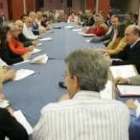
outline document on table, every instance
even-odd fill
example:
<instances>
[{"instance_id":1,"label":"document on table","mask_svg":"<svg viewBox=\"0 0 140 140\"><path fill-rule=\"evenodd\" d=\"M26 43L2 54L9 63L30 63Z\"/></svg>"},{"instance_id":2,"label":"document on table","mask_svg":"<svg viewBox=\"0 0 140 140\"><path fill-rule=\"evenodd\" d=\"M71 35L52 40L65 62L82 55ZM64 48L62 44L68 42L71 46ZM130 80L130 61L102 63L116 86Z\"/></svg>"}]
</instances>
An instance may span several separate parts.
<instances>
[{"instance_id":1,"label":"document on table","mask_svg":"<svg viewBox=\"0 0 140 140\"><path fill-rule=\"evenodd\" d=\"M112 75L114 79L118 77L126 78L136 76L137 74L137 72L135 66L131 65L125 65L121 66L111 66L110 69Z\"/></svg>"},{"instance_id":2,"label":"document on table","mask_svg":"<svg viewBox=\"0 0 140 140\"><path fill-rule=\"evenodd\" d=\"M93 34L89 34L82 32L77 33L85 37L93 37L97 35Z\"/></svg>"},{"instance_id":3,"label":"document on table","mask_svg":"<svg viewBox=\"0 0 140 140\"><path fill-rule=\"evenodd\" d=\"M82 30L82 28L78 28L80 29L74 29L71 31L77 32L81 32Z\"/></svg>"},{"instance_id":4,"label":"document on table","mask_svg":"<svg viewBox=\"0 0 140 140\"><path fill-rule=\"evenodd\" d=\"M0 108L5 108L9 106L10 105L9 101L5 100L4 100L0 102Z\"/></svg>"},{"instance_id":5,"label":"document on table","mask_svg":"<svg viewBox=\"0 0 140 140\"><path fill-rule=\"evenodd\" d=\"M38 56L33 59L30 63L33 64L46 64L48 60L48 58L47 54L43 54L43 55Z\"/></svg>"},{"instance_id":6,"label":"document on table","mask_svg":"<svg viewBox=\"0 0 140 140\"><path fill-rule=\"evenodd\" d=\"M32 127L27 120L23 114L21 110L17 110L19 111L15 111L14 114L13 114L17 121L21 124L22 124L22 125L26 130L29 135L31 135L33 131L33 128Z\"/></svg>"},{"instance_id":7,"label":"document on table","mask_svg":"<svg viewBox=\"0 0 140 140\"><path fill-rule=\"evenodd\" d=\"M42 46L42 43L38 43L40 44L37 44L37 46Z\"/></svg>"},{"instance_id":8,"label":"document on table","mask_svg":"<svg viewBox=\"0 0 140 140\"><path fill-rule=\"evenodd\" d=\"M127 96L125 97L129 96L127 97L133 96L131 97L136 96L140 96L140 86L126 85L117 85L117 87L119 91L121 96Z\"/></svg>"},{"instance_id":9,"label":"document on table","mask_svg":"<svg viewBox=\"0 0 140 140\"><path fill-rule=\"evenodd\" d=\"M51 37L48 37L39 39L41 41L49 41L53 39Z\"/></svg>"},{"instance_id":10,"label":"document on table","mask_svg":"<svg viewBox=\"0 0 140 140\"><path fill-rule=\"evenodd\" d=\"M30 60L25 60L27 61L24 61L14 64L15 66L18 65L30 62Z\"/></svg>"},{"instance_id":11,"label":"document on table","mask_svg":"<svg viewBox=\"0 0 140 140\"><path fill-rule=\"evenodd\" d=\"M36 71L25 69L21 69L17 71L16 74L14 81L18 81L30 76L36 73L34 72Z\"/></svg>"},{"instance_id":12,"label":"document on table","mask_svg":"<svg viewBox=\"0 0 140 140\"><path fill-rule=\"evenodd\" d=\"M112 86L113 88L112 83L113 82L109 80L106 85L104 90L103 90L100 92L102 100L103 99L112 100L113 98L113 93Z\"/></svg>"},{"instance_id":13,"label":"document on table","mask_svg":"<svg viewBox=\"0 0 140 140\"><path fill-rule=\"evenodd\" d=\"M43 50L35 48L32 52L29 53L31 54L35 54L42 51Z\"/></svg>"},{"instance_id":14,"label":"document on table","mask_svg":"<svg viewBox=\"0 0 140 140\"><path fill-rule=\"evenodd\" d=\"M75 27L71 26L66 26L65 29L73 29Z\"/></svg>"}]
</instances>

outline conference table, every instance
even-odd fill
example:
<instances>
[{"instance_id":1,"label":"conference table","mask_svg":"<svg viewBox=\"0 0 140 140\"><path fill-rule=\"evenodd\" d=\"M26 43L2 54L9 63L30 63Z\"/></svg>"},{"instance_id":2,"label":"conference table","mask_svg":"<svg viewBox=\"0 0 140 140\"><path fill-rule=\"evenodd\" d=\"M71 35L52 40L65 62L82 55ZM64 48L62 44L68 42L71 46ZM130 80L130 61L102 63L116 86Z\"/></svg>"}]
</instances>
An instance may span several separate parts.
<instances>
[{"instance_id":1,"label":"conference table","mask_svg":"<svg viewBox=\"0 0 140 140\"><path fill-rule=\"evenodd\" d=\"M49 58L46 64L35 64L25 63L11 66L16 70L23 69L35 70L35 74L28 77L19 81L15 81L7 82L4 86L4 91L6 98L6 99L10 101L12 107L16 110L21 110L29 122L33 127L37 124L38 121L40 116L40 112L42 108L43 107L49 103L58 102L61 96L67 92L65 89L61 88L58 84L59 82L64 80L63 74L64 74L65 67L64 60L66 56L75 50L79 49L88 48L104 48L104 45L101 43L90 43L85 40L89 39L91 38L86 38L71 30L66 27L70 26L74 26L76 28L80 28L73 24L62 23L52 24L52 30L46 33L43 37L50 37L53 39L49 41L44 41L42 42L42 46L37 46L39 47L37 48L42 50L42 52L35 54L31 56L31 59L42 54L47 54Z\"/></svg>"}]
</instances>

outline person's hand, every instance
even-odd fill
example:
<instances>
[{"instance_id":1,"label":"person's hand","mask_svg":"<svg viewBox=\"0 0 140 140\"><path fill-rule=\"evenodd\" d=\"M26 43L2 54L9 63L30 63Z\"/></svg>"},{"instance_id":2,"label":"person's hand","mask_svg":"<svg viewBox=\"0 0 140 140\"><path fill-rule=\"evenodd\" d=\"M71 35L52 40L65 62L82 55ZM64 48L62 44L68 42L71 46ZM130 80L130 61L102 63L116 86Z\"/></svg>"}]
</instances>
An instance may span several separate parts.
<instances>
[{"instance_id":1,"label":"person's hand","mask_svg":"<svg viewBox=\"0 0 140 140\"><path fill-rule=\"evenodd\" d=\"M23 55L22 56L22 57L24 61L29 60L30 56L30 54L28 53Z\"/></svg>"},{"instance_id":2,"label":"person's hand","mask_svg":"<svg viewBox=\"0 0 140 140\"><path fill-rule=\"evenodd\" d=\"M9 79L13 80L15 77L15 71L14 70L10 70L8 71Z\"/></svg>"},{"instance_id":3,"label":"person's hand","mask_svg":"<svg viewBox=\"0 0 140 140\"><path fill-rule=\"evenodd\" d=\"M134 102L133 100L128 100L126 103L127 107L130 109L136 110L137 108L137 107Z\"/></svg>"},{"instance_id":4,"label":"person's hand","mask_svg":"<svg viewBox=\"0 0 140 140\"><path fill-rule=\"evenodd\" d=\"M119 77L115 79L115 84L130 84L130 80L126 78Z\"/></svg>"},{"instance_id":5,"label":"person's hand","mask_svg":"<svg viewBox=\"0 0 140 140\"><path fill-rule=\"evenodd\" d=\"M33 46L30 46L28 47L30 52L32 52L34 50L35 46L31 45Z\"/></svg>"},{"instance_id":6,"label":"person's hand","mask_svg":"<svg viewBox=\"0 0 140 140\"><path fill-rule=\"evenodd\" d=\"M36 40L32 41L32 44L36 46L39 44L39 40Z\"/></svg>"},{"instance_id":7,"label":"person's hand","mask_svg":"<svg viewBox=\"0 0 140 140\"><path fill-rule=\"evenodd\" d=\"M46 28L42 27L40 30L40 34L44 34L46 32Z\"/></svg>"}]
</instances>

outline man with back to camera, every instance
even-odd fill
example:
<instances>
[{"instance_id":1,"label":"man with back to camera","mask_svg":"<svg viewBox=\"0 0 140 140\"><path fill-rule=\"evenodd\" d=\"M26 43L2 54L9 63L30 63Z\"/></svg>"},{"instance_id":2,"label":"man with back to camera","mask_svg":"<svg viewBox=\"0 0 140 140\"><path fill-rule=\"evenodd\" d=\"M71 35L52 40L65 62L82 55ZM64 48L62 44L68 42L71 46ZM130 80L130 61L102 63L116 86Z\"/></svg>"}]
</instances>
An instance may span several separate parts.
<instances>
[{"instance_id":1,"label":"man with back to camera","mask_svg":"<svg viewBox=\"0 0 140 140\"><path fill-rule=\"evenodd\" d=\"M105 100L101 99L100 95L100 91L104 89L108 78L108 71L109 67L107 63L102 56L90 49L83 50L78 50L72 53L65 59L66 67L65 76L66 84L68 91L70 99L62 102L57 103L53 103L45 106L41 111L41 117L38 123L34 128L33 137L34 140L49 140L53 139L58 140L118 140L128 140L129 113L127 107L122 103L118 101L112 100Z\"/></svg>"}]
</instances>

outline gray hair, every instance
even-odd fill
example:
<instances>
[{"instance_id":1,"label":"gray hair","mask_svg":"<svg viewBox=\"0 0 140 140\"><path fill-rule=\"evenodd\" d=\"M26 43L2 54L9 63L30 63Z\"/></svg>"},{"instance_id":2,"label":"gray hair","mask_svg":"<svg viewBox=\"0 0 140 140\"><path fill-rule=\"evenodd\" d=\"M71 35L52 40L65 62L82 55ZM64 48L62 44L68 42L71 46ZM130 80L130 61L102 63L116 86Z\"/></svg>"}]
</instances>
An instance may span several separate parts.
<instances>
[{"instance_id":1,"label":"gray hair","mask_svg":"<svg viewBox=\"0 0 140 140\"><path fill-rule=\"evenodd\" d=\"M75 76L78 78L79 84L81 90L96 91L98 92L104 89L108 78L108 74L109 66L108 64L102 56L96 52L90 49L84 49L82 50L78 50L70 54L65 60L65 62L67 66L68 70L71 75L71 76Z\"/></svg>"}]
</instances>

